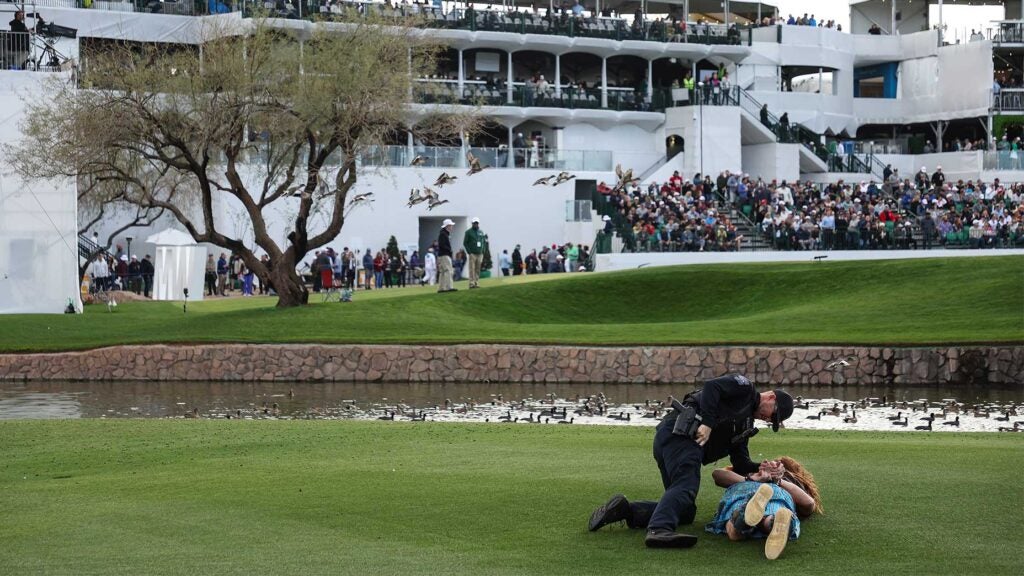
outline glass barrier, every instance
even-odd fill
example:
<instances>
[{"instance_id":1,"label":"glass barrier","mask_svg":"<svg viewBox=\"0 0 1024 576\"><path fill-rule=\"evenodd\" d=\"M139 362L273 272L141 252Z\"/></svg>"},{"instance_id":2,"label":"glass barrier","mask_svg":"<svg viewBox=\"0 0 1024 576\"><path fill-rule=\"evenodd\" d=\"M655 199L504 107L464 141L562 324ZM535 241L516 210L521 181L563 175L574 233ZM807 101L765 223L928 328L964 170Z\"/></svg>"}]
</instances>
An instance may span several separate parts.
<instances>
[{"instance_id":1,"label":"glass barrier","mask_svg":"<svg viewBox=\"0 0 1024 576\"><path fill-rule=\"evenodd\" d=\"M572 150L541 148L509 148L505 146L493 147L471 147L467 149L487 168L517 168L548 169L554 171L612 171L612 151L590 150ZM467 166L461 147L412 146L392 145L367 149L360 157L362 166L397 167L412 165L413 159L417 159L417 166L439 168L463 168Z\"/></svg>"},{"instance_id":2,"label":"glass barrier","mask_svg":"<svg viewBox=\"0 0 1024 576\"><path fill-rule=\"evenodd\" d=\"M997 151L989 151L983 153L983 170L996 170L1017 171L1024 170L1024 150L1001 150Z\"/></svg>"},{"instance_id":3,"label":"glass barrier","mask_svg":"<svg viewBox=\"0 0 1024 576\"><path fill-rule=\"evenodd\" d=\"M592 200L566 200L566 222L592 222Z\"/></svg>"}]
</instances>

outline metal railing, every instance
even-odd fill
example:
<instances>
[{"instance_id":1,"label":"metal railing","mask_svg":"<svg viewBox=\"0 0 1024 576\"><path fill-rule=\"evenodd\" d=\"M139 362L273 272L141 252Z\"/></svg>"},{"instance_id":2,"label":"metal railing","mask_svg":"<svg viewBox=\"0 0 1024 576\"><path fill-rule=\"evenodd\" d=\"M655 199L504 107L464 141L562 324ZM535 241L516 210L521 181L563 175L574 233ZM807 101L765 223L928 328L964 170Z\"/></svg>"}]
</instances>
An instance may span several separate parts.
<instances>
[{"instance_id":1,"label":"metal railing","mask_svg":"<svg viewBox=\"0 0 1024 576\"><path fill-rule=\"evenodd\" d=\"M982 162L983 170L1024 171L1024 150L999 150L997 151L988 151L982 153Z\"/></svg>"},{"instance_id":2,"label":"metal railing","mask_svg":"<svg viewBox=\"0 0 1024 576\"><path fill-rule=\"evenodd\" d=\"M648 111L659 112L673 105L669 89L654 89L650 98L638 89L609 87L606 98L602 98L602 88L580 88L572 86L562 87L559 94L550 83L544 88L534 85L517 85L513 87L510 100L507 88L487 85L479 81L465 82L460 92L457 81L421 79L414 90L414 101L423 104L450 104L529 107L546 107L576 109L599 109L617 111Z\"/></svg>"},{"instance_id":3,"label":"metal railing","mask_svg":"<svg viewBox=\"0 0 1024 576\"><path fill-rule=\"evenodd\" d=\"M243 10L243 0L33 0L30 4L36 7L75 8L103 11L149 13L175 15L198 16L214 14L235 12ZM64 25L74 26L74 22L57 22Z\"/></svg>"},{"instance_id":4,"label":"metal railing","mask_svg":"<svg viewBox=\"0 0 1024 576\"><path fill-rule=\"evenodd\" d=\"M1024 111L1024 89L1005 88L1000 90L998 94L993 94L993 108L998 111L1012 111L1017 112Z\"/></svg>"},{"instance_id":5,"label":"metal railing","mask_svg":"<svg viewBox=\"0 0 1024 576\"><path fill-rule=\"evenodd\" d=\"M306 2L302 9L298 7L283 11L275 6L276 15L288 18L314 18L328 20L371 14L383 18L422 18L424 27L449 29L610 39L620 41L629 40L731 45L752 44L752 28L736 26L688 24L683 31L677 23L664 20L610 18L567 14L543 14L526 11L480 10L472 8L458 8L445 12L439 8L415 5L389 6L382 2L326 1L321 4ZM252 10L263 8L263 2L252 2Z\"/></svg>"},{"instance_id":6,"label":"metal railing","mask_svg":"<svg viewBox=\"0 0 1024 576\"><path fill-rule=\"evenodd\" d=\"M591 200L566 200L566 222L591 222L593 209Z\"/></svg>"},{"instance_id":7,"label":"metal railing","mask_svg":"<svg viewBox=\"0 0 1024 576\"><path fill-rule=\"evenodd\" d=\"M1004 21L997 22L998 26L995 30L990 31L990 38L995 44L1010 43L1024 43L1024 21L1016 20Z\"/></svg>"},{"instance_id":8,"label":"metal railing","mask_svg":"<svg viewBox=\"0 0 1024 576\"><path fill-rule=\"evenodd\" d=\"M443 168L466 168L465 152L470 152L485 166L492 168L520 168L565 171L611 171L613 167L613 155L611 151L593 150L572 150L545 148L473 147L464 148L459 147L413 146L392 145L371 147L360 154L360 164L370 167L399 167L412 165L413 160L419 158L417 166Z\"/></svg>"}]
</instances>

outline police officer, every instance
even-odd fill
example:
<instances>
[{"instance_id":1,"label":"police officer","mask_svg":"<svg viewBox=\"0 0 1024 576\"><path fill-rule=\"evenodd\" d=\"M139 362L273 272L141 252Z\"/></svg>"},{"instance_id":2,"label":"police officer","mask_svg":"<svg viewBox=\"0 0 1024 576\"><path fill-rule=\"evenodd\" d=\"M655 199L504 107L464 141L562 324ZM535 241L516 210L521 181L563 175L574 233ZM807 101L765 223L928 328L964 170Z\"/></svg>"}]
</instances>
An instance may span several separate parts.
<instances>
[{"instance_id":1,"label":"police officer","mask_svg":"<svg viewBox=\"0 0 1024 576\"><path fill-rule=\"evenodd\" d=\"M629 501L619 493L592 513L588 530L595 531L608 524L625 520L630 528L647 528L645 544L653 548L687 548L695 545L698 537L675 532L678 524L692 524L696 511L695 501L699 487L701 466L714 462L728 455L735 472L744 476L758 471L761 464L750 461L747 441L758 431L754 426L754 419L767 421L776 432L781 422L792 416L793 398L781 389L758 393L746 376L733 374L706 381L704 387L687 395L682 402L673 401L673 408L657 427L653 447L654 456L660 470L665 491L660 501Z\"/></svg>"}]
</instances>

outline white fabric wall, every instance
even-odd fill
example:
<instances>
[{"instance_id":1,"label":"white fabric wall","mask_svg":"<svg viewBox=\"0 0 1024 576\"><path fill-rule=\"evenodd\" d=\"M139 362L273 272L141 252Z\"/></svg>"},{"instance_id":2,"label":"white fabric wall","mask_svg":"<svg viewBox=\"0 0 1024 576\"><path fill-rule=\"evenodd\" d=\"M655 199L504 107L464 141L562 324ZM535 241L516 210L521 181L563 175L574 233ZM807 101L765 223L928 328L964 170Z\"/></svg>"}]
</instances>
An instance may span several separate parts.
<instances>
[{"instance_id":1,"label":"white fabric wall","mask_svg":"<svg viewBox=\"0 0 1024 576\"><path fill-rule=\"evenodd\" d=\"M0 165L0 313L62 313L70 298L79 310L81 306L77 274L77 202L74 183L69 181L27 182L12 174L8 166ZM21 138L17 123L25 111L21 93L39 93L41 83L52 75L48 74L13 71L0 71L0 110L4 110L0 123L0 144L12 144Z\"/></svg>"},{"instance_id":2,"label":"white fabric wall","mask_svg":"<svg viewBox=\"0 0 1024 576\"><path fill-rule=\"evenodd\" d=\"M188 288L189 294L188 301L198 301L203 299L204 293L205 262L207 253L206 247L200 246L174 246L158 245L156 248L153 293L153 300L183 300L183 288Z\"/></svg>"},{"instance_id":3,"label":"white fabric wall","mask_svg":"<svg viewBox=\"0 0 1024 576\"><path fill-rule=\"evenodd\" d=\"M672 108L666 111L666 133L682 135L686 142L683 154L684 174L691 176L699 171L715 176L726 169L736 173L742 170L741 153L741 131L740 108L733 106L704 106L702 107ZM701 121L705 128L702 136L700 131Z\"/></svg>"},{"instance_id":4,"label":"white fabric wall","mask_svg":"<svg viewBox=\"0 0 1024 576\"><path fill-rule=\"evenodd\" d=\"M777 180L796 181L800 179L799 145L793 144L759 144L742 146L742 158L743 172L755 177L763 177L766 181Z\"/></svg>"}]
</instances>

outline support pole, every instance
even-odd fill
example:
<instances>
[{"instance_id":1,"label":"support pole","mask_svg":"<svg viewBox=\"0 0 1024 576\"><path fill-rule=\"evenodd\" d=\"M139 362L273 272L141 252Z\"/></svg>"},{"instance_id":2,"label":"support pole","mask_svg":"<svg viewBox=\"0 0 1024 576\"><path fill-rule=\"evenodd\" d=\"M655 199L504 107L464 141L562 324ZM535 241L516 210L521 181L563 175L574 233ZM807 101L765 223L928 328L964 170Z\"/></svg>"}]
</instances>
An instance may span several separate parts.
<instances>
[{"instance_id":1,"label":"support pole","mask_svg":"<svg viewBox=\"0 0 1024 576\"><path fill-rule=\"evenodd\" d=\"M507 68L507 103L511 105L514 101L513 96L513 55L512 51L508 51Z\"/></svg>"},{"instance_id":2,"label":"support pole","mask_svg":"<svg viewBox=\"0 0 1024 576\"><path fill-rule=\"evenodd\" d=\"M458 51L458 96L457 100L461 100L464 96L464 72L463 49L460 48Z\"/></svg>"},{"instance_id":3,"label":"support pole","mask_svg":"<svg viewBox=\"0 0 1024 576\"><path fill-rule=\"evenodd\" d=\"M647 93L646 95L648 102L653 104L653 60L648 60L647 81Z\"/></svg>"},{"instance_id":4,"label":"support pole","mask_svg":"<svg viewBox=\"0 0 1024 576\"><path fill-rule=\"evenodd\" d=\"M561 98L561 83L560 58L560 54L555 54L555 77L554 81L555 89L555 93L556 97Z\"/></svg>"},{"instance_id":5,"label":"support pole","mask_svg":"<svg viewBox=\"0 0 1024 576\"><path fill-rule=\"evenodd\" d=\"M601 97L601 107L606 109L608 106L607 72L607 57L602 57L601 80L601 88L602 92Z\"/></svg>"},{"instance_id":6,"label":"support pole","mask_svg":"<svg viewBox=\"0 0 1024 576\"><path fill-rule=\"evenodd\" d=\"M508 168L515 168L514 159L515 151L513 147L514 139L514 133L513 126L509 124L508 129L508 152L509 150L507 161L506 163Z\"/></svg>"}]
</instances>

